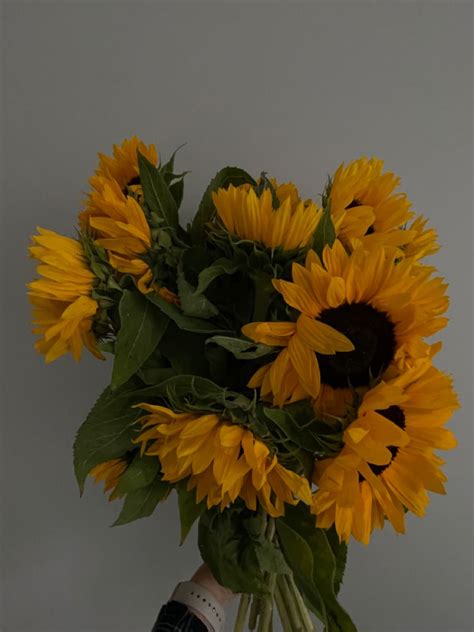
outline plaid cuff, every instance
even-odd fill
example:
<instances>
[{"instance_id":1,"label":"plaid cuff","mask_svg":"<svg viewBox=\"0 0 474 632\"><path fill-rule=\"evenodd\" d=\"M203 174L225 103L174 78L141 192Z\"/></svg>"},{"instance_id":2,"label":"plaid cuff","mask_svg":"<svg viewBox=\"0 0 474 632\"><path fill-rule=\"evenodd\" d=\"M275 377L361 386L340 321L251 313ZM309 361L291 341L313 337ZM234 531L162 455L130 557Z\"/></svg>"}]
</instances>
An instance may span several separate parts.
<instances>
[{"instance_id":1,"label":"plaid cuff","mask_svg":"<svg viewBox=\"0 0 474 632\"><path fill-rule=\"evenodd\" d=\"M170 601L161 608L158 618L151 632L208 632L206 625L197 617L191 613L185 605L175 601Z\"/></svg>"}]
</instances>

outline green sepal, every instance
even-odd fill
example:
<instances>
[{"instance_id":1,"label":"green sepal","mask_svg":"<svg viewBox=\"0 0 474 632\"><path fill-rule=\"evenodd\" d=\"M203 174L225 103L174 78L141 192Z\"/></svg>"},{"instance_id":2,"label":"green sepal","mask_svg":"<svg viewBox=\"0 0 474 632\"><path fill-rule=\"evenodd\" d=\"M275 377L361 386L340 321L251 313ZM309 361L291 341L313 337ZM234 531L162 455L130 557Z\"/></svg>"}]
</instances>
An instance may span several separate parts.
<instances>
[{"instance_id":1,"label":"green sepal","mask_svg":"<svg viewBox=\"0 0 474 632\"><path fill-rule=\"evenodd\" d=\"M171 484L162 480L158 475L152 483L144 487L134 490L126 495L121 511L117 519L112 526L118 526L127 524L141 518L148 517L153 513L158 503L166 499L172 489Z\"/></svg>"},{"instance_id":2,"label":"green sepal","mask_svg":"<svg viewBox=\"0 0 474 632\"><path fill-rule=\"evenodd\" d=\"M208 186L201 201L197 212L192 222L188 228L193 243L200 243L204 236L207 222L210 222L215 212L215 209L212 198L212 193L220 188L227 188L230 184L237 186L248 183L253 186L257 183L246 171L237 167L225 167L217 173Z\"/></svg>"},{"instance_id":3,"label":"green sepal","mask_svg":"<svg viewBox=\"0 0 474 632\"><path fill-rule=\"evenodd\" d=\"M140 180L146 205L164 221L163 228L167 227L177 231L179 226L178 209L176 202L165 180L163 173L156 167L144 156L138 151L138 161L140 176Z\"/></svg>"},{"instance_id":4,"label":"green sepal","mask_svg":"<svg viewBox=\"0 0 474 632\"><path fill-rule=\"evenodd\" d=\"M199 503L196 500L196 489L187 490L187 481L182 481L176 485L176 489L178 497L178 503L181 529L180 536L180 544L183 544L191 529L195 522L201 515L205 509L205 505L203 502Z\"/></svg>"},{"instance_id":5,"label":"green sepal","mask_svg":"<svg viewBox=\"0 0 474 632\"><path fill-rule=\"evenodd\" d=\"M314 234L312 246L313 250L321 257L325 246L328 244L331 248L336 238L336 231L331 216L330 205L331 207L331 200L329 199L324 209Z\"/></svg>"},{"instance_id":6,"label":"green sepal","mask_svg":"<svg viewBox=\"0 0 474 632\"><path fill-rule=\"evenodd\" d=\"M263 407L262 411L266 418L288 439L296 445L320 458L331 456L338 453L342 446L342 431L339 424L330 425L317 417L309 400L302 400L280 408L270 407ZM271 425L269 430L273 433Z\"/></svg>"},{"instance_id":7,"label":"green sepal","mask_svg":"<svg viewBox=\"0 0 474 632\"><path fill-rule=\"evenodd\" d=\"M335 588L341 580L343 572L342 563L344 556L339 554L335 555L333 547L336 543L332 540L331 545L326 530L316 528L315 523L315 518L310 512L308 507L300 503L297 507L287 506L284 517L277 519L277 531L280 544L286 560L293 572L296 584L303 595L308 605L324 624L326 632L357 632L356 627L347 613L337 601Z\"/></svg>"},{"instance_id":8,"label":"green sepal","mask_svg":"<svg viewBox=\"0 0 474 632\"><path fill-rule=\"evenodd\" d=\"M149 456L137 454L126 470L121 476L115 490L114 494L119 495L128 494L142 488L150 485L154 481L160 470L160 463L158 457L154 456Z\"/></svg>"},{"instance_id":9,"label":"green sepal","mask_svg":"<svg viewBox=\"0 0 474 632\"><path fill-rule=\"evenodd\" d=\"M162 310L158 309L140 293L124 290L119 307L121 326L118 333L115 345L115 354L111 385L113 390L124 383L139 370L157 346L165 333L169 320Z\"/></svg>"}]
</instances>

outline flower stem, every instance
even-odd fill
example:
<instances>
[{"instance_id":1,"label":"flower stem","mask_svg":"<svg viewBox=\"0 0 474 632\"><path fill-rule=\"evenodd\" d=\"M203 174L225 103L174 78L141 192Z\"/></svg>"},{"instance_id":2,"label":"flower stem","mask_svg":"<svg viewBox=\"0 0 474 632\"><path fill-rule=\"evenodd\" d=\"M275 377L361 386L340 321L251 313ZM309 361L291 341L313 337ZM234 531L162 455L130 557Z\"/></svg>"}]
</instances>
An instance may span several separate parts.
<instances>
[{"instance_id":1,"label":"flower stem","mask_svg":"<svg viewBox=\"0 0 474 632\"><path fill-rule=\"evenodd\" d=\"M234 632L243 632L245 624L250 603L250 595L246 594L242 594L240 600L236 621L235 620Z\"/></svg>"},{"instance_id":2,"label":"flower stem","mask_svg":"<svg viewBox=\"0 0 474 632\"><path fill-rule=\"evenodd\" d=\"M263 606L262 612L260 617L257 632L269 632L272 625L273 603L276 579L276 574L271 574L269 580L269 591L270 593L264 601Z\"/></svg>"},{"instance_id":3,"label":"flower stem","mask_svg":"<svg viewBox=\"0 0 474 632\"><path fill-rule=\"evenodd\" d=\"M290 619L289 614L287 610L286 605L281 592L279 581L277 580L274 596L280 619L283 628L283 632L294 632L294 628Z\"/></svg>"},{"instance_id":4,"label":"flower stem","mask_svg":"<svg viewBox=\"0 0 474 632\"><path fill-rule=\"evenodd\" d=\"M304 632L314 632L314 626L309 615L309 613L301 594L294 580L293 574L291 574L286 576L286 581L287 581L289 590L292 595L299 613L299 617L302 621L303 627Z\"/></svg>"},{"instance_id":5,"label":"flower stem","mask_svg":"<svg viewBox=\"0 0 474 632\"><path fill-rule=\"evenodd\" d=\"M254 309L252 319L254 322L263 321L265 320L271 298L275 290L274 289L269 276L263 273L253 275L255 294L255 298Z\"/></svg>"},{"instance_id":6,"label":"flower stem","mask_svg":"<svg viewBox=\"0 0 474 632\"><path fill-rule=\"evenodd\" d=\"M257 624L260 613L260 598L254 595L252 602L250 611L249 622L249 630L252 632L256 629Z\"/></svg>"},{"instance_id":7,"label":"flower stem","mask_svg":"<svg viewBox=\"0 0 474 632\"><path fill-rule=\"evenodd\" d=\"M304 628L296 601L295 597L290 589L286 579L287 575L280 575L278 578L278 583L282 598L286 608L291 624L292 629L296 632L303 632Z\"/></svg>"}]
</instances>

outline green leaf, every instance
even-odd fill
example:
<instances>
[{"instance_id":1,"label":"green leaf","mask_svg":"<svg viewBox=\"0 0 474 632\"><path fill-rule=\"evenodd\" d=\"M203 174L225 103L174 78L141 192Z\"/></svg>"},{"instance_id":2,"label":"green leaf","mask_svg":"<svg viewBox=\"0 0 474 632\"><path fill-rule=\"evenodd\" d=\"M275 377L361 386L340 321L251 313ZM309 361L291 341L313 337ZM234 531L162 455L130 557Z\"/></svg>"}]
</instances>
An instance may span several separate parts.
<instances>
[{"instance_id":1,"label":"green leaf","mask_svg":"<svg viewBox=\"0 0 474 632\"><path fill-rule=\"evenodd\" d=\"M215 316L219 313L217 308L210 302L202 292L198 292L185 278L183 270L180 268L178 271L177 280L179 296L181 301L181 308L184 314L194 317L209 318Z\"/></svg>"},{"instance_id":2,"label":"green leaf","mask_svg":"<svg viewBox=\"0 0 474 632\"><path fill-rule=\"evenodd\" d=\"M85 421L79 429L74 444L74 463L75 473L81 493L82 494L86 477L95 466L108 460L120 457L130 450L136 447L132 441L137 435L137 427L133 424L143 413L143 411L133 408L132 405L142 400L137 395L136 384L126 384L113 391L109 385L98 399Z\"/></svg>"},{"instance_id":3,"label":"green leaf","mask_svg":"<svg viewBox=\"0 0 474 632\"><path fill-rule=\"evenodd\" d=\"M179 328L190 332L206 334L221 333L226 332L212 323L206 320L185 315L177 306L169 303L161 297L155 294L147 294L146 299L150 301L160 309L165 314L174 321Z\"/></svg>"},{"instance_id":4,"label":"green leaf","mask_svg":"<svg viewBox=\"0 0 474 632\"><path fill-rule=\"evenodd\" d=\"M184 189L184 179L180 178L174 182L168 187L175 201L176 206L178 210L181 205L183 199Z\"/></svg>"},{"instance_id":5,"label":"green leaf","mask_svg":"<svg viewBox=\"0 0 474 632\"><path fill-rule=\"evenodd\" d=\"M160 383L172 377L175 373L174 369L170 367L156 367L151 366L147 367L143 367L137 372L137 376L147 385L155 385Z\"/></svg>"},{"instance_id":6,"label":"green leaf","mask_svg":"<svg viewBox=\"0 0 474 632\"><path fill-rule=\"evenodd\" d=\"M336 238L336 234L334 225L332 221L330 209L330 199L327 205L324 209L322 216L318 224L314 234L312 247L321 258L325 245L332 246Z\"/></svg>"},{"instance_id":7,"label":"green leaf","mask_svg":"<svg viewBox=\"0 0 474 632\"><path fill-rule=\"evenodd\" d=\"M148 486L153 482L160 470L160 462L157 456L141 456L137 454L132 462L121 476L118 484L116 488L116 493L120 495L126 494Z\"/></svg>"},{"instance_id":8,"label":"green leaf","mask_svg":"<svg viewBox=\"0 0 474 632\"><path fill-rule=\"evenodd\" d=\"M244 339L226 336L214 336L207 339L206 344L213 343L225 349L234 355L238 359L247 360L259 358L269 354L275 352L275 348L267 345L250 341Z\"/></svg>"},{"instance_id":9,"label":"green leaf","mask_svg":"<svg viewBox=\"0 0 474 632\"><path fill-rule=\"evenodd\" d=\"M115 353L115 341L111 340L103 340L97 342L97 346L100 351L104 353L108 353L113 354Z\"/></svg>"},{"instance_id":10,"label":"green leaf","mask_svg":"<svg viewBox=\"0 0 474 632\"><path fill-rule=\"evenodd\" d=\"M163 481L157 476L154 481L150 485L135 490L127 494L121 511L113 526L117 526L127 524L138 519L150 516L154 511L158 503L165 499L169 494L172 488L170 483Z\"/></svg>"},{"instance_id":11,"label":"green leaf","mask_svg":"<svg viewBox=\"0 0 474 632\"><path fill-rule=\"evenodd\" d=\"M213 575L219 583L236 593L242 592L262 595L269 593L264 574L260 566L256 551L258 543L251 539L246 531L240 514L231 508L221 513L217 510L206 511L201 517L199 522L198 543L201 556L210 568Z\"/></svg>"},{"instance_id":12,"label":"green leaf","mask_svg":"<svg viewBox=\"0 0 474 632\"><path fill-rule=\"evenodd\" d=\"M255 185L255 181L245 170L235 167L226 167L219 171L207 187L196 214L189 228L193 243L199 243L204 236L206 224L211 220L215 212L212 196L212 192L220 188L225 188L232 184L236 186L247 183Z\"/></svg>"},{"instance_id":13,"label":"green leaf","mask_svg":"<svg viewBox=\"0 0 474 632\"><path fill-rule=\"evenodd\" d=\"M289 574L291 571L280 549L277 549L273 543L268 540L262 540L256 548L256 554L261 569L266 572L270 573L285 574Z\"/></svg>"},{"instance_id":14,"label":"green leaf","mask_svg":"<svg viewBox=\"0 0 474 632\"><path fill-rule=\"evenodd\" d=\"M297 507L287 506L285 517L277 519L277 531L280 543L286 560L293 572L297 585L302 592L308 604L325 625L326 632L356 632L356 628L349 616L336 599L335 587L337 573L341 574L341 569L337 570L336 559L328 539L326 530L316 528L315 519L310 513L308 507L300 503Z\"/></svg>"},{"instance_id":15,"label":"green leaf","mask_svg":"<svg viewBox=\"0 0 474 632\"><path fill-rule=\"evenodd\" d=\"M205 291L214 280L219 277L225 275L232 275L239 270L240 266L238 263L226 258L219 258L212 265L199 272L198 283L196 290L197 293L201 293Z\"/></svg>"},{"instance_id":16,"label":"green leaf","mask_svg":"<svg viewBox=\"0 0 474 632\"><path fill-rule=\"evenodd\" d=\"M319 445L317 438L314 437L311 431L310 424L314 417L314 413L308 401L304 401L281 408L275 408L265 407L263 410L265 416L270 420L293 442L300 447L308 451L313 452L318 451Z\"/></svg>"},{"instance_id":17,"label":"green leaf","mask_svg":"<svg viewBox=\"0 0 474 632\"><path fill-rule=\"evenodd\" d=\"M209 368L207 359L205 355L205 336L180 329L175 323L171 322L166 336L162 341L160 345L160 351L170 364L175 374L188 374L199 375L202 377L209 377Z\"/></svg>"},{"instance_id":18,"label":"green leaf","mask_svg":"<svg viewBox=\"0 0 474 632\"><path fill-rule=\"evenodd\" d=\"M333 526L331 529L326 530L326 535L330 546L334 555L336 563L336 570L334 580L334 591L337 596L342 584L347 558L348 545L344 542L340 542L336 530Z\"/></svg>"},{"instance_id":19,"label":"green leaf","mask_svg":"<svg viewBox=\"0 0 474 632\"><path fill-rule=\"evenodd\" d=\"M177 485L178 503L181 528L181 537L180 544L183 544L193 525L205 509L204 503L197 503L196 498L196 493L195 489L191 490L187 490L187 482L182 482Z\"/></svg>"},{"instance_id":20,"label":"green leaf","mask_svg":"<svg viewBox=\"0 0 474 632\"><path fill-rule=\"evenodd\" d=\"M169 321L168 317L159 309L156 309L141 293L124 290L119 307L121 326L117 336L115 347L115 354L111 386L116 388L127 381L132 375L136 373L155 349L165 332Z\"/></svg>"},{"instance_id":21,"label":"green leaf","mask_svg":"<svg viewBox=\"0 0 474 632\"><path fill-rule=\"evenodd\" d=\"M177 231L179 225L177 204L174 197L166 183L164 175L144 156L138 151L138 160L141 184L145 201L150 210L155 213L164 220L164 227L168 227Z\"/></svg>"},{"instance_id":22,"label":"green leaf","mask_svg":"<svg viewBox=\"0 0 474 632\"><path fill-rule=\"evenodd\" d=\"M190 401L198 401L203 404L207 402L211 404L216 404L224 401L225 395L225 390L215 384L210 380L194 375L177 375L154 387L150 387L147 391L154 394L156 397L161 396L168 399L172 398L181 399L186 398Z\"/></svg>"}]
</instances>

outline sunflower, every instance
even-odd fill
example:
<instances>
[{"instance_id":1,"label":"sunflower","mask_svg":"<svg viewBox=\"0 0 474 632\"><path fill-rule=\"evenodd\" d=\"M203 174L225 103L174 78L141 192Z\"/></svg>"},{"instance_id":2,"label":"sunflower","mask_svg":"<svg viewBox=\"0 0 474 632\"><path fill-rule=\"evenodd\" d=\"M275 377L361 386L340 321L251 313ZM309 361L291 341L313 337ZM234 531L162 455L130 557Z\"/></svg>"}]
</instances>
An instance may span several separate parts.
<instances>
[{"instance_id":1,"label":"sunflower","mask_svg":"<svg viewBox=\"0 0 474 632\"><path fill-rule=\"evenodd\" d=\"M400 255L418 258L431 254L438 249L436 242L436 232L432 229L425 229L426 220L420 217L405 231L406 224L412 218L411 203L405 194L397 191L401 179L392 172L384 171L384 162L376 157L369 158L363 157L351 162L347 165L341 164L331 179L328 188L328 195L332 217L338 238L347 246L354 248L361 244L367 247L373 244L398 247Z\"/></svg>"},{"instance_id":2,"label":"sunflower","mask_svg":"<svg viewBox=\"0 0 474 632\"><path fill-rule=\"evenodd\" d=\"M150 287L153 277L152 271L143 257L150 249L152 244L151 231L142 208L133 197L124 197L114 184L104 184L104 200L107 200L107 206L103 206L103 216L90 216L88 220L90 228L94 229L95 243L107 251L109 262L113 268L122 273L130 274L136 279L139 290L144 293L151 291Z\"/></svg>"},{"instance_id":3,"label":"sunflower","mask_svg":"<svg viewBox=\"0 0 474 632\"><path fill-rule=\"evenodd\" d=\"M94 478L96 483L104 481L104 493L112 489L112 492L109 497L109 500L113 500L122 496L116 492L116 488L122 475L128 467L128 463L127 459L117 458L102 463L93 468L89 474Z\"/></svg>"},{"instance_id":4,"label":"sunflower","mask_svg":"<svg viewBox=\"0 0 474 632\"><path fill-rule=\"evenodd\" d=\"M311 491L307 480L279 463L276 455L272 455L268 447L249 430L241 426L227 423L214 414L203 414L177 413L165 407L143 403L137 406L150 413L140 419L145 429L135 442L142 443L142 453L159 457L164 480L174 483L188 478L188 489L196 489L196 499L198 503L207 498L207 507L220 506L221 510L240 497L250 510L255 510L258 501L269 515L276 517L284 514L284 503L295 505L301 500L311 505Z\"/></svg>"},{"instance_id":5,"label":"sunflower","mask_svg":"<svg viewBox=\"0 0 474 632\"><path fill-rule=\"evenodd\" d=\"M80 359L83 345L98 358L104 358L97 348L95 336L92 329L94 316L98 309L98 304L91 296L94 284L95 277L89 268L82 246L79 241L42 228L37 228L39 234L32 237L33 244L29 248L30 256L39 261L37 272L43 277L28 283L30 301L33 307L33 333L42 336L35 344L35 348L45 356L46 362L51 362L70 351L76 360Z\"/></svg>"},{"instance_id":6,"label":"sunflower","mask_svg":"<svg viewBox=\"0 0 474 632\"><path fill-rule=\"evenodd\" d=\"M414 367L393 380L382 382L366 393L358 410L357 417L346 429L343 437L345 446L337 457L317 462L313 479L319 488L315 495L312 511L317 515L317 527L328 528L334 524L341 540L348 541L351 535L366 545L374 528L382 528L386 517L398 533L403 533L405 508L420 517L424 515L429 499L427 491L445 494L444 483L446 479L440 468L444 462L434 453L435 449L449 450L456 446L455 436L443 426L460 404L453 389L451 378L432 366L429 361L422 360Z\"/></svg>"},{"instance_id":7,"label":"sunflower","mask_svg":"<svg viewBox=\"0 0 474 632\"><path fill-rule=\"evenodd\" d=\"M306 397L317 398L322 384L338 389L369 386L373 378L382 374L393 360L398 348L416 336L430 336L446 325L447 319L441 316L448 308L448 300L445 294L446 284L439 278L431 276L433 269L424 267L409 258L397 263L382 245L365 250L362 246L348 254L338 239L331 247L325 246L322 262L314 251L308 251L305 267L293 262L292 273L293 281L273 280L274 287L281 293L286 304L299 312L295 322L259 322L245 325L241 331L253 341L284 348L275 360L259 369L248 383L251 388L261 388L261 397L272 399L277 406Z\"/></svg>"},{"instance_id":8,"label":"sunflower","mask_svg":"<svg viewBox=\"0 0 474 632\"><path fill-rule=\"evenodd\" d=\"M118 201L124 202L127 195L140 198L141 194L138 160L138 151L154 164L158 163L158 155L154 145L147 146L135 136L130 139L125 139L120 146L114 145L112 157L99 153L99 164L94 175L90 179L91 190L86 200L86 207L79 217L81 227L86 229L90 217L97 216L101 217L110 215L109 204L116 205Z\"/></svg>"},{"instance_id":9,"label":"sunflower","mask_svg":"<svg viewBox=\"0 0 474 632\"><path fill-rule=\"evenodd\" d=\"M82 229L92 233L95 238L95 243L107 251L110 265L122 274L129 274L135 278L139 290L143 293L155 292L171 303L179 303L177 296L170 290L153 282L153 273L149 264L146 260L152 246L152 236L150 227L142 207L137 200L140 187L137 153L138 150L152 162L157 162L157 154L153 144L148 147L135 137L129 140L125 140L120 147L114 145L114 157L108 157L100 154L100 163L95 175L90 180L92 190L88 196L86 208L79 216L79 222Z\"/></svg>"},{"instance_id":10,"label":"sunflower","mask_svg":"<svg viewBox=\"0 0 474 632\"><path fill-rule=\"evenodd\" d=\"M219 218L228 233L241 239L253 241L261 244L265 247L273 250L279 248L285 251L289 251L306 247L314 234L321 212L312 201L304 202L300 200L296 187L291 183L279 185L274 181L270 181L271 188L267 187L258 192L247 184L236 187L232 185L225 189L221 188L212 194L214 204Z\"/></svg>"}]
</instances>

